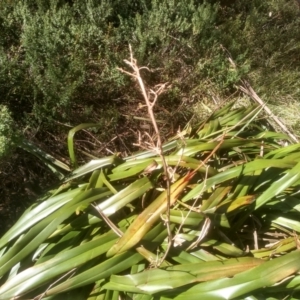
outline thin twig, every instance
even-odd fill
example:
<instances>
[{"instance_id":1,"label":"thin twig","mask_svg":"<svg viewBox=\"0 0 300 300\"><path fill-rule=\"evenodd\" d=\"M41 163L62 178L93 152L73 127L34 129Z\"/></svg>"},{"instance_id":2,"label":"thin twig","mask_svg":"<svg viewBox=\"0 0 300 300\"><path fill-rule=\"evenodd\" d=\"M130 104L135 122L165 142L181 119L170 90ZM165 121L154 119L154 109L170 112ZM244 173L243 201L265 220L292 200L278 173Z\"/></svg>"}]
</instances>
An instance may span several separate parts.
<instances>
[{"instance_id":1,"label":"thin twig","mask_svg":"<svg viewBox=\"0 0 300 300\"><path fill-rule=\"evenodd\" d=\"M204 213L199 210L201 209L195 209L195 206L198 200L199 199L202 192L205 188L205 182L207 181L208 173L208 167L206 167L206 171L205 175L204 184L202 190L200 192L198 197L196 197L196 198L191 206L188 205L180 201L179 202L181 205L189 209L189 210L186 215L183 219L177 231L177 235L176 233L175 238L176 240L176 234L177 236L180 232L186 220L189 216L192 211L195 211L207 218L205 214Z\"/></svg>"},{"instance_id":2,"label":"thin twig","mask_svg":"<svg viewBox=\"0 0 300 300\"><path fill-rule=\"evenodd\" d=\"M100 215L104 221L116 234L117 235L120 237L124 236L123 235L123 232L107 217L99 207L100 206L93 205L92 203L92 205L95 209Z\"/></svg>"},{"instance_id":3,"label":"thin twig","mask_svg":"<svg viewBox=\"0 0 300 300\"><path fill-rule=\"evenodd\" d=\"M212 151L205 159L206 160L201 161L201 162L198 166L198 167L193 170L191 174L191 176L194 176L199 169L207 163L209 159L213 156L223 143L224 141L224 135L226 134L224 134L217 145L215 147Z\"/></svg>"},{"instance_id":4,"label":"thin twig","mask_svg":"<svg viewBox=\"0 0 300 300\"><path fill-rule=\"evenodd\" d=\"M33 299L41 300L44 296L47 296L47 292L57 283L67 276L71 273L73 272L70 277L74 275L76 268L74 268L72 269L62 276L60 277L55 281L51 284L49 286L46 290L45 292L38 296Z\"/></svg>"},{"instance_id":5,"label":"thin twig","mask_svg":"<svg viewBox=\"0 0 300 300\"><path fill-rule=\"evenodd\" d=\"M188 251L198 246L199 243L207 234L211 224L211 220L207 217L206 217L205 221L202 227L199 235L196 241L191 244L186 250L187 251Z\"/></svg>"}]
</instances>

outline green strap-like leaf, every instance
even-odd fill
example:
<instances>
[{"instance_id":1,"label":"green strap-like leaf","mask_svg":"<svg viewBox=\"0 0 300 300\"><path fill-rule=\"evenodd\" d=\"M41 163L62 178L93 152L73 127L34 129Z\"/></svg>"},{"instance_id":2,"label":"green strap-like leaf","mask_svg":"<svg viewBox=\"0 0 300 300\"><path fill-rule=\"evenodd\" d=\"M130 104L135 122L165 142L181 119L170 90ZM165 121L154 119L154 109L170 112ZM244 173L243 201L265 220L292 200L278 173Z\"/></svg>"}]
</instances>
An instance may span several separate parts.
<instances>
[{"instance_id":1,"label":"green strap-like leaf","mask_svg":"<svg viewBox=\"0 0 300 300\"><path fill-rule=\"evenodd\" d=\"M258 289L271 286L293 274L297 273L300 269L300 252L298 250L278 258L268 261L254 268L236 275L232 278L226 278L209 281L197 284L190 288L186 288L185 290L174 289L169 293L163 293L159 299L164 300L168 299L183 300L189 299L190 300L207 299L205 300L242 299L242 295L247 295L248 293L252 293Z\"/></svg>"},{"instance_id":2,"label":"green strap-like leaf","mask_svg":"<svg viewBox=\"0 0 300 300\"><path fill-rule=\"evenodd\" d=\"M14 297L20 296L48 281L54 280L58 276L63 274L89 261L107 251L115 241L116 237L114 233L110 232L93 241L89 242L67 251L62 252L51 259L27 269L20 273L5 284L0 287L0 293L1 297L10 299Z\"/></svg>"},{"instance_id":3,"label":"green strap-like leaf","mask_svg":"<svg viewBox=\"0 0 300 300\"><path fill-rule=\"evenodd\" d=\"M113 275L108 283L103 286L103 288L136 293L144 293L153 294L164 291L187 285L192 283L213 280L219 278L229 277L261 264L265 261L251 258L240 258L238 259L234 259L223 261L207 262L188 264L184 264L169 267L165 270L157 269L150 270L137 274L122 276Z\"/></svg>"},{"instance_id":4,"label":"green strap-like leaf","mask_svg":"<svg viewBox=\"0 0 300 300\"><path fill-rule=\"evenodd\" d=\"M281 177L278 181L274 182L268 189L257 198L255 207L258 208L265 204L268 201L278 194L286 189L291 186L300 179L300 162L291 169L287 171L286 171L285 175Z\"/></svg>"},{"instance_id":5,"label":"green strap-like leaf","mask_svg":"<svg viewBox=\"0 0 300 300\"><path fill-rule=\"evenodd\" d=\"M135 220L129 227L125 233L115 245L107 252L107 256L109 257L127 250L130 249L137 244L150 229L160 217L160 215L166 211L167 207L167 191L164 191L161 195L150 204ZM171 207L187 185L189 180L189 175L185 176L173 184L170 189L170 205Z\"/></svg>"}]
</instances>

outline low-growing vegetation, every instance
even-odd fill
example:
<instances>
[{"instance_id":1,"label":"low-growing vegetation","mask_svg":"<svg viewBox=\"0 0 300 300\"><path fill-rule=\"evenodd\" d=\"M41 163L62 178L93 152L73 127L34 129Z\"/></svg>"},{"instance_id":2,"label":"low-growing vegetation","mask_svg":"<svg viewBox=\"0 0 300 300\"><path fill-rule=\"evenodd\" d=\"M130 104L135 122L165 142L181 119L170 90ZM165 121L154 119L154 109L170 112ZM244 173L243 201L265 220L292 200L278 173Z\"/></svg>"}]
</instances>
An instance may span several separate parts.
<instances>
[{"instance_id":1,"label":"low-growing vegetation","mask_svg":"<svg viewBox=\"0 0 300 300\"><path fill-rule=\"evenodd\" d=\"M299 245L299 154L298 134L299 130L299 10L298 1L169 1L87 1L41 0L13 1L4 0L0 4L0 171L0 211L3 221L0 228L0 299L148 299L261 299L298 299ZM128 45L132 46L136 60L124 61L129 56Z\"/></svg>"},{"instance_id":2,"label":"low-growing vegetation","mask_svg":"<svg viewBox=\"0 0 300 300\"><path fill-rule=\"evenodd\" d=\"M62 297L88 299L200 299L240 299L244 297L256 299L268 295L282 298L297 295L300 265L299 238L297 234L300 230L299 215L299 201L300 165L299 144L293 144L288 135L271 131L271 127L261 113L262 107L253 105L233 109L234 101L217 110L204 122L193 128L188 127L181 131L170 141L162 145L159 131L153 136L146 134L140 135L139 146L148 149L125 158L118 154L94 160L76 169L63 180L63 184L32 205L9 231L0 240L0 269L1 283L0 292L2 299L58 299ZM150 89L145 87L135 60L131 57L129 64L133 69L133 74L123 70L139 82L154 128L156 128L156 119L152 112L157 100L165 85ZM74 162L73 141L74 134L70 134L69 149Z\"/></svg>"}]
</instances>

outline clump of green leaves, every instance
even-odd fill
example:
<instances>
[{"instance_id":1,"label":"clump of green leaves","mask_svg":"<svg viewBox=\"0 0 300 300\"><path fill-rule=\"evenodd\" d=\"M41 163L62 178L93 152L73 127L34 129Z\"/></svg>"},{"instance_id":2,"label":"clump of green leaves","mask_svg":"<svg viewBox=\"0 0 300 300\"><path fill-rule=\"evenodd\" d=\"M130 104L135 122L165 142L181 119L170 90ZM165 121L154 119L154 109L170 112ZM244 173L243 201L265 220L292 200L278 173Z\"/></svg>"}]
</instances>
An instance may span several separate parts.
<instances>
[{"instance_id":1,"label":"clump of green leaves","mask_svg":"<svg viewBox=\"0 0 300 300\"><path fill-rule=\"evenodd\" d=\"M299 143L282 147L279 141L289 139L283 134L266 130L266 122L260 117L260 108L252 105L233 109L233 102L213 113L206 121L174 138L162 146L172 180L170 192L171 207L169 223L172 236L172 246L164 261L160 261L168 245L166 204L167 198L161 157L154 151L142 151L130 156L122 157L117 154L92 161L76 169L63 179L63 183L29 208L10 230L0 239L0 293L3 298L60 298L67 293L70 299L76 297L83 299L122 297L165 300L170 299L209 299L213 300L251 298L267 293L278 300L292 295L299 291L300 252L297 250L300 230L299 215L299 202L300 164Z\"/></svg>"}]
</instances>

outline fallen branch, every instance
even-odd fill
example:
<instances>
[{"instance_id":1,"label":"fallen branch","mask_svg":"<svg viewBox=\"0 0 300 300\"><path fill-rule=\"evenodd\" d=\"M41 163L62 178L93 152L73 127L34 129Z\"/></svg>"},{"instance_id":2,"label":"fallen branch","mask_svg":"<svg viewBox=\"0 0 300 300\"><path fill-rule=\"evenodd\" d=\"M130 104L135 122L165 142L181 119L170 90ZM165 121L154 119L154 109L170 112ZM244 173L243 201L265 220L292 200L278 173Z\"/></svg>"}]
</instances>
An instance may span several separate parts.
<instances>
[{"instance_id":1,"label":"fallen branch","mask_svg":"<svg viewBox=\"0 0 300 300\"><path fill-rule=\"evenodd\" d=\"M242 82L244 86L241 86L239 87L241 91L248 95L251 99L258 103L265 111L272 120L281 128L284 133L288 135L293 142L298 143L299 141L278 118L272 112L259 96L258 96L249 83L245 80L242 81Z\"/></svg>"}]
</instances>

